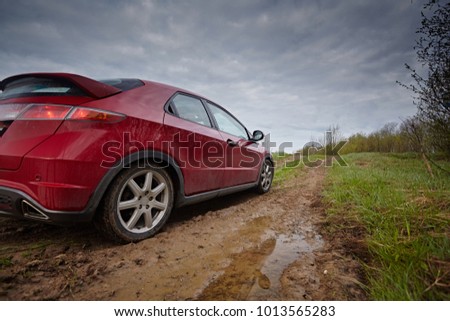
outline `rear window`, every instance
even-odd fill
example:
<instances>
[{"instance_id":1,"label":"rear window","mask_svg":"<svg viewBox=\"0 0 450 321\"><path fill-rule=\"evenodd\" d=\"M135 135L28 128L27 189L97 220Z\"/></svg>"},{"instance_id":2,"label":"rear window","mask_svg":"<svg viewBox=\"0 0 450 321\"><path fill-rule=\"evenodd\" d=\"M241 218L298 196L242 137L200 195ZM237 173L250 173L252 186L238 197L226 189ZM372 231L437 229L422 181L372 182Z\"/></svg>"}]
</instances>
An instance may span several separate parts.
<instances>
[{"instance_id":1,"label":"rear window","mask_svg":"<svg viewBox=\"0 0 450 321\"><path fill-rule=\"evenodd\" d=\"M121 91L125 91L140 87L144 85L144 84L141 80L137 79L129 79L122 78L118 79L113 79L97 80L105 84L112 86L121 90Z\"/></svg>"},{"instance_id":2,"label":"rear window","mask_svg":"<svg viewBox=\"0 0 450 321\"><path fill-rule=\"evenodd\" d=\"M80 89L71 83L61 79L57 79L30 77L26 77L8 83L0 94L0 100L5 99L21 97L44 96L86 96L86 94Z\"/></svg>"}]
</instances>

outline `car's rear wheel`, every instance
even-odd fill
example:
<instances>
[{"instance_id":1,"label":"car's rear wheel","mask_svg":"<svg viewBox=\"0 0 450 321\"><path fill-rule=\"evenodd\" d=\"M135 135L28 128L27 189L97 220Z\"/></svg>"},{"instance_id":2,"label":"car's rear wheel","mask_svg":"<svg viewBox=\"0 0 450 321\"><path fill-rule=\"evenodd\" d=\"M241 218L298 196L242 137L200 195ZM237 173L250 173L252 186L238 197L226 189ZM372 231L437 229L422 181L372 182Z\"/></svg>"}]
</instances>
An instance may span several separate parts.
<instances>
[{"instance_id":1,"label":"car's rear wheel","mask_svg":"<svg viewBox=\"0 0 450 321\"><path fill-rule=\"evenodd\" d=\"M272 163L269 159L265 159L264 163L262 167L260 175L259 182L257 186L257 192L261 194L267 193L270 189L272 184L274 173L274 168Z\"/></svg>"},{"instance_id":2,"label":"car's rear wheel","mask_svg":"<svg viewBox=\"0 0 450 321\"><path fill-rule=\"evenodd\" d=\"M162 168L153 166L148 166L144 168L135 167L125 170L117 176L106 193L99 210L100 212L96 219L96 226L109 237L121 242L134 242L142 240L152 236L161 229L167 220L172 210L174 199L174 194L173 185L170 177L166 171Z\"/></svg>"}]
</instances>

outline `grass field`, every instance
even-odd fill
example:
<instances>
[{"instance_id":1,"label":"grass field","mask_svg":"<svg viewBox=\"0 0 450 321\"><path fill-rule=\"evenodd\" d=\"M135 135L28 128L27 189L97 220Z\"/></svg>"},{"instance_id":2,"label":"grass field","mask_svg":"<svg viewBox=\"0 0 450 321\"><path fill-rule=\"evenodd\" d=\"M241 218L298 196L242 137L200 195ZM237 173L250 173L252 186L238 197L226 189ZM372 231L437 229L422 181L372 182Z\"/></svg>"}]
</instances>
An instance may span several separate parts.
<instances>
[{"instance_id":1,"label":"grass field","mask_svg":"<svg viewBox=\"0 0 450 321\"><path fill-rule=\"evenodd\" d=\"M356 229L360 231L359 242L367 249L369 259L364 261L368 298L376 300L450 300L450 253L449 230L450 216L450 176L444 172L436 170L434 179L428 174L422 161L415 154L389 154L363 153L346 155L345 159L349 165L348 167L335 166L329 170L324 196L324 200L327 207L328 232ZM450 164L441 161L440 165L450 169Z\"/></svg>"}]
</instances>

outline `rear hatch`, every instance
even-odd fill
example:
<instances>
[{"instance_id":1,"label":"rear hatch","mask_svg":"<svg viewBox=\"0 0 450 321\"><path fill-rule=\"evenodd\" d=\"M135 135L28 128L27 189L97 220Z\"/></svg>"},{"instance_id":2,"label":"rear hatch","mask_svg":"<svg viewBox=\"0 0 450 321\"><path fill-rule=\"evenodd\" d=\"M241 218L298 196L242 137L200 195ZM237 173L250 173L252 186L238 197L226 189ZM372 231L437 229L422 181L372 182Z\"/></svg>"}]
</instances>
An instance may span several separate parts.
<instances>
[{"instance_id":1,"label":"rear hatch","mask_svg":"<svg viewBox=\"0 0 450 321\"><path fill-rule=\"evenodd\" d=\"M34 74L25 74L7 78L0 82L0 169L7 170L14 170L19 168L23 157L30 151L50 136L54 134L65 118L74 113L74 107L93 100L111 96L122 91L117 88L79 75L60 73L36 73Z\"/></svg>"}]
</instances>

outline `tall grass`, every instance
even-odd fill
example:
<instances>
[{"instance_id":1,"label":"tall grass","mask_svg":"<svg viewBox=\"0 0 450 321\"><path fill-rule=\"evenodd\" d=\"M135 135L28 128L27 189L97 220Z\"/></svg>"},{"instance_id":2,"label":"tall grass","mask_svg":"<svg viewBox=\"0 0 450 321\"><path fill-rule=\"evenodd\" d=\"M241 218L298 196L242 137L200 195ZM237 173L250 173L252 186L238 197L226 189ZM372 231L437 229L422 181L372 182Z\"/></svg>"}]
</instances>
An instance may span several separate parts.
<instances>
[{"instance_id":1,"label":"tall grass","mask_svg":"<svg viewBox=\"0 0 450 321\"><path fill-rule=\"evenodd\" d=\"M373 153L349 154L345 159L350 166L346 167L334 166L329 173L324 194L325 201L328 205L327 211L329 223L344 227L346 223L360 225L364 232L364 240L371 257L370 262L365 264L369 296L376 300L450 300L450 244L449 240L450 206L450 177L445 172L437 172L434 178L430 177L421 161L414 154L394 155ZM449 163L442 163L443 166L449 167Z\"/></svg>"}]
</instances>

